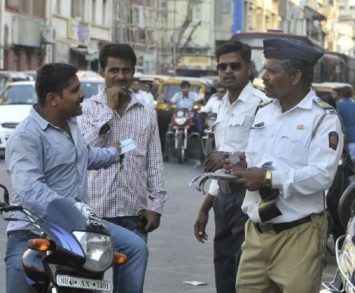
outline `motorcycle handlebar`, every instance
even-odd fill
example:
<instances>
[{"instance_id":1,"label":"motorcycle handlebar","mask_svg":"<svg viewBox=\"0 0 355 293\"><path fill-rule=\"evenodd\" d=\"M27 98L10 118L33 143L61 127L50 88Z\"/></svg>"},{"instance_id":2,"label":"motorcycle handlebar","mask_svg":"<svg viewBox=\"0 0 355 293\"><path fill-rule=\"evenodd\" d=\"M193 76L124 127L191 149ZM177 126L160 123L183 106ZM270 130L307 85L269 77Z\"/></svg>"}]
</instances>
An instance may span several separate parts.
<instances>
[{"instance_id":1,"label":"motorcycle handlebar","mask_svg":"<svg viewBox=\"0 0 355 293\"><path fill-rule=\"evenodd\" d=\"M9 194L8 190L4 185L0 184L0 189L1 187L4 191L3 195L4 197L4 204L5 202L8 206L9 204Z\"/></svg>"},{"instance_id":2,"label":"motorcycle handlebar","mask_svg":"<svg viewBox=\"0 0 355 293\"><path fill-rule=\"evenodd\" d=\"M22 211L23 209L23 207L21 206L15 206L7 205L6 203L2 203L1 201L0 206L0 212L5 212L18 211Z\"/></svg>"}]
</instances>

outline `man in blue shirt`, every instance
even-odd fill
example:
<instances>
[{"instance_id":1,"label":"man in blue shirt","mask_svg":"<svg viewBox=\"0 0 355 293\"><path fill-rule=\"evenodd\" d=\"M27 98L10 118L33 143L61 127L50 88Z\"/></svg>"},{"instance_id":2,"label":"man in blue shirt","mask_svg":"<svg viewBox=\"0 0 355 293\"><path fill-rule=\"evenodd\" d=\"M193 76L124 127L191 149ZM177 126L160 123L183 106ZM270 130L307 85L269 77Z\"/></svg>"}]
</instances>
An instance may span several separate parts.
<instances>
[{"instance_id":1,"label":"man in blue shirt","mask_svg":"<svg viewBox=\"0 0 355 293\"><path fill-rule=\"evenodd\" d=\"M190 83L187 81L182 81L180 85L181 89L181 92L179 92L175 93L173 97L171 98L170 102L175 104L179 108L186 108L190 110L192 110L195 102L199 101L199 97L197 93L190 91Z\"/></svg>"},{"instance_id":2,"label":"man in blue shirt","mask_svg":"<svg viewBox=\"0 0 355 293\"><path fill-rule=\"evenodd\" d=\"M352 97L353 93L352 88L348 86L342 87L342 93L343 99L337 102L337 110L342 119L345 129L345 142L349 151L352 161L355 162L355 102Z\"/></svg>"},{"instance_id":3,"label":"man in blue shirt","mask_svg":"<svg viewBox=\"0 0 355 293\"><path fill-rule=\"evenodd\" d=\"M118 148L120 143L115 142L114 147L106 148L96 148L88 146L85 142L78 127L75 117L82 114L81 104L84 98L84 94L80 87L80 82L76 74L77 70L73 65L58 63L44 65L37 72L35 87L38 98L38 104L34 105L28 117L19 124L9 139L6 146L6 167L9 174L14 192L11 204L20 205L34 212L41 217L45 217L48 204L55 199L63 197L75 197L87 202L87 169L93 169L106 168L119 162ZM148 253L145 242L138 236L122 227L107 222L106 224L112 237L112 242L115 250L126 254L129 260L125 265L120 267L119 275L116 265L113 269L113 276L114 292L133 293L142 293ZM22 256L27 248L27 240L38 237L38 232L33 225L23 221L27 218L19 212L12 212L11 217L21 220L10 222L7 228L8 241L6 251L6 279L7 293L19 292L24 293L33 293L26 280L22 265ZM118 86L110 89L118 100L124 93Z\"/></svg>"}]
</instances>

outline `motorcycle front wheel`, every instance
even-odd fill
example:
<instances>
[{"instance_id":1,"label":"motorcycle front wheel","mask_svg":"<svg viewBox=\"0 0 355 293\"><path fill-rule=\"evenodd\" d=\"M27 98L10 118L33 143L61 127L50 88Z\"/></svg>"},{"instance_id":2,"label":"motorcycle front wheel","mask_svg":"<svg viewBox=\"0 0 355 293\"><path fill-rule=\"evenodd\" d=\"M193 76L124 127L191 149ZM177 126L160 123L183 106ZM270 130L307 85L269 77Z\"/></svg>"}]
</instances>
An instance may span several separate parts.
<instances>
[{"instance_id":1,"label":"motorcycle front wheel","mask_svg":"<svg viewBox=\"0 0 355 293\"><path fill-rule=\"evenodd\" d=\"M185 157L185 149L183 147L184 139L182 134L178 134L177 139L177 150L178 162L179 164L183 164Z\"/></svg>"}]
</instances>

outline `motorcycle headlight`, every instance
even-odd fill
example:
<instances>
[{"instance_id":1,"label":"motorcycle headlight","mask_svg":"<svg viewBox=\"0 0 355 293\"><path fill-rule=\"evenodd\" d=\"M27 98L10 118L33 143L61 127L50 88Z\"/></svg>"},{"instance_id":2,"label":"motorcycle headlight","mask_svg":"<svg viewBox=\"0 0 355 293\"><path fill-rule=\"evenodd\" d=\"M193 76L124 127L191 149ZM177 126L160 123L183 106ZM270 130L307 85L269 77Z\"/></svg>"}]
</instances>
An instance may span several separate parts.
<instances>
[{"instance_id":1,"label":"motorcycle headlight","mask_svg":"<svg viewBox=\"0 0 355 293\"><path fill-rule=\"evenodd\" d=\"M186 117L183 117L179 118L175 118L175 121L177 125L182 125L186 123L187 119Z\"/></svg>"},{"instance_id":2,"label":"motorcycle headlight","mask_svg":"<svg viewBox=\"0 0 355 293\"><path fill-rule=\"evenodd\" d=\"M82 267L93 272L102 272L110 268L113 262L113 250L111 241L110 236L94 233L88 232L74 231L73 234L79 242L84 252L86 257L86 261Z\"/></svg>"}]
</instances>

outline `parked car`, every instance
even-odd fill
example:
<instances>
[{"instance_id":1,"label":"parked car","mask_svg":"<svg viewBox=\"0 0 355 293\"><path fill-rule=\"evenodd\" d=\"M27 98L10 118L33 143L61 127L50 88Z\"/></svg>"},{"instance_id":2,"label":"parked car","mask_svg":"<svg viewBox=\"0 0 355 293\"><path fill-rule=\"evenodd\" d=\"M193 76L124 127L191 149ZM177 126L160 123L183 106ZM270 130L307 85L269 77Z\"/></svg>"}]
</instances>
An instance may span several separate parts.
<instances>
[{"instance_id":1,"label":"parked car","mask_svg":"<svg viewBox=\"0 0 355 293\"><path fill-rule=\"evenodd\" d=\"M105 81L103 78L99 77L93 77L89 78L79 78L79 79L81 83L81 88L84 92L85 94L85 98L90 98L94 95L95 95L101 91L105 88Z\"/></svg>"},{"instance_id":2,"label":"parked car","mask_svg":"<svg viewBox=\"0 0 355 293\"><path fill-rule=\"evenodd\" d=\"M34 81L28 81L26 82L19 82L9 83L5 88L0 94L0 155L3 156L5 151L5 145L7 140L14 129L21 121L27 117L30 111L32 105L37 102L37 97L34 86Z\"/></svg>"},{"instance_id":3,"label":"parked car","mask_svg":"<svg viewBox=\"0 0 355 293\"><path fill-rule=\"evenodd\" d=\"M348 83L336 82L323 82L321 83L313 83L312 86L313 88L316 92L317 96L321 98L330 96L332 92L333 89L340 88L347 86L351 87L352 89L352 85Z\"/></svg>"},{"instance_id":4,"label":"parked car","mask_svg":"<svg viewBox=\"0 0 355 293\"><path fill-rule=\"evenodd\" d=\"M0 71L0 92L10 83L20 81L33 81L34 79L35 78L31 75L25 72L9 71Z\"/></svg>"},{"instance_id":5,"label":"parked car","mask_svg":"<svg viewBox=\"0 0 355 293\"><path fill-rule=\"evenodd\" d=\"M19 82L9 83L0 94L0 156L3 156L5 152L5 147L6 141L16 126L29 115L30 110L33 104L37 102L37 96L35 90L35 81L27 81L25 82ZM90 98L91 96L96 94L105 88L105 82L103 78L99 78L91 78L79 79L81 83L81 88L85 94L85 98Z\"/></svg>"}]
</instances>

